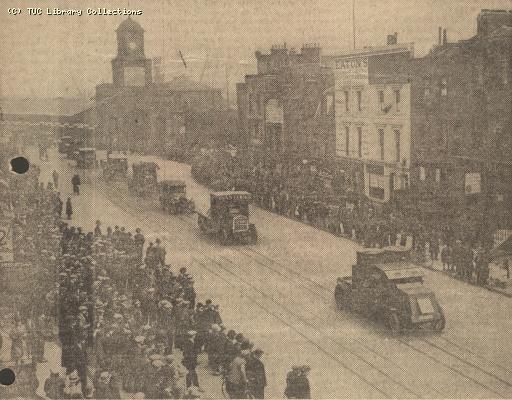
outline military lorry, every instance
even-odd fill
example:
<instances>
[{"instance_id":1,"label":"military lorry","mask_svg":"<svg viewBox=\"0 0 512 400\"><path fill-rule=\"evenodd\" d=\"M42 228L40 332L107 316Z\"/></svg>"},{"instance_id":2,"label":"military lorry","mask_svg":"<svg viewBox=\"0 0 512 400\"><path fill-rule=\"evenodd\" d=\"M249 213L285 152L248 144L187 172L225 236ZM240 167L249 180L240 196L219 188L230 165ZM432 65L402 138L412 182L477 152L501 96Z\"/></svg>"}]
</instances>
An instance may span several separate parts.
<instances>
[{"instance_id":1,"label":"military lorry","mask_svg":"<svg viewBox=\"0 0 512 400\"><path fill-rule=\"evenodd\" d=\"M103 173L103 176L106 181L121 180L126 179L128 168L128 160L126 155L124 154L111 153L109 152L106 160L101 160L101 164Z\"/></svg>"},{"instance_id":2,"label":"military lorry","mask_svg":"<svg viewBox=\"0 0 512 400\"><path fill-rule=\"evenodd\" d=\"M71 146L72 140L71 136L63 136L59 139L58 144L58 149L59 153L63 154L67 154L68 152L68 148Z\"/></svg>"},{"instance_id":3,"label":"military lorry","mask_svg":"<svg viewBox=\"0 0 512 400\"><path fill-rule=\"evenodd\" d=\"M194 212L195 206L193 200L186 197L186 182L179 180L165 180L160 182L159 181L160 197L160 202L163 210L173 214L191 213Z\"/></svg>"},{"instance_id":4,"label":"military lorry","mask_svg":"<svg viewBox=\"0 0 512 400\"><path fill-rule=\"evenodd\" d=\"M413 265L410 260L410 250L400 247L388 247L383 249L371 248L357 252L357 263L352 268L352 276L338 278L334 296L338 308L360 314L371 319L383 319L393 334L398 334L405 330L420 327L427 327L434 331L441 332L445 326L445 315L432 290L423 285L424 274L422 268Z\"/></svg>"},{"instance_id":5,"label":"military lorry","mask_svg":"<svg viewBox=\"0 0 512 400\"><path fill-rule=\"evenodd\" d=\"M128 188L130 193L143 197L148 197L155 193L157 186L157 169L159 169L158 165L154 162L140 162L132 164L132 177L128 181Z\"/></svg>"},{"instance_id":6,"label":"military lorry","mask_svg":"<svg viewBox=\"0 0 512 400\"><path fill-rule=\"evenodd\" d=\"M221 244L226 245L233 243L244 243L255 244L257 241L257 231L255 225L249 222L249 204L251 200L251 194L244 191L226 191L222 192L214 192L210 194L210 208L205 215L198 211L198 224L200 229L203 233L212 234L219 236Z\"/></svg>"},{"instance_id":7,"label":"military lorry","mask_svg":"<svg viewBox=\"0 0 512 400\"><path fill-rule=\"evenodd\" d=\"M82 169L92 169L96 167L96 152L94 148L78 148L78 154L76 158L77 168Z\"/></svg>"}]
</instances>

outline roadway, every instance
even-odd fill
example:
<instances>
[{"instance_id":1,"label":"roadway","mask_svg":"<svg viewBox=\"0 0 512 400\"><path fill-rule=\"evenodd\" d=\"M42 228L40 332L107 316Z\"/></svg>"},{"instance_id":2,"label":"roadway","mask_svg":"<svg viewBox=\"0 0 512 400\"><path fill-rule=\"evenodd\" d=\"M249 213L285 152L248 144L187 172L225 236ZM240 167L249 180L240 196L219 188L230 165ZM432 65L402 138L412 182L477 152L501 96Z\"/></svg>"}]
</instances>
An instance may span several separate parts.
<instances>
[{"instance_id":1,"label":"roadway","mask_svg":"<svg viewBox=\"0 0 512 400\"><path fill-rule=\"evenodd\" d=\"M98 171L86 171L87 177L80 196L72 198L75 211L74 223L92 231L96 219L103 221L103 227L119 225L131 230L141 227L148 242L160 236L167 250L168 258L175 270L184 265L194 276L198 299L212 298L219 305L226 326L242 332L265 351L264 359L269 383L266 392L267 397L283 397L287 370L294 364L309 364L312 395L317 398L483 398L512 397L512 367L509 362L512 352L510 311L512 300L425 269L425 283L435 291L444 309L447 321L445 331L440 334L423 331L408 333L400 337L391 337L383 326L337 310L333 301L333 290L337 276L350 275L358 244L257 208L251 207L251 220L257 225L259 240L258 245L223 247L215 240L200 233L194 216L173 216L164 214L156 198L148 200L130 196L124 182L104 184ZM209 191L191 178L189 165L138 156L129 160L156 160L160 166L159 179L185 179L189 195L201 208L207 205ZM51 162L42 163L42 178L49 180L53 167L60 171L63 201L71 189L69 182L74 164L52 153ZM207 391L218 395L218 388L211 390Z\"/></svg>"}]
</instances>

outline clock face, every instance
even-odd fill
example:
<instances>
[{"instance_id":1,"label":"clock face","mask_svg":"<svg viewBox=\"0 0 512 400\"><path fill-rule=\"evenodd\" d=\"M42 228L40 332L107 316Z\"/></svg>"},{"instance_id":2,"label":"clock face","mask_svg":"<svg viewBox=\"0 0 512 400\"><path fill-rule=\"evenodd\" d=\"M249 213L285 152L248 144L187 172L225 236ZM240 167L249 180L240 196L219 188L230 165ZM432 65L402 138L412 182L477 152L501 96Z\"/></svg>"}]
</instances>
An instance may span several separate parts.
<instances>
[{"instance_id":1,"label":"clock face","mask_svg":"<svg viewBox=\"0 0 512 400\"><path fill-rule=\"evenodd\" d=\"M134 50L137 48L137 44L133 41L129 41L128 44L128 48L133 51Z\"/></svg>"}]
</instances>

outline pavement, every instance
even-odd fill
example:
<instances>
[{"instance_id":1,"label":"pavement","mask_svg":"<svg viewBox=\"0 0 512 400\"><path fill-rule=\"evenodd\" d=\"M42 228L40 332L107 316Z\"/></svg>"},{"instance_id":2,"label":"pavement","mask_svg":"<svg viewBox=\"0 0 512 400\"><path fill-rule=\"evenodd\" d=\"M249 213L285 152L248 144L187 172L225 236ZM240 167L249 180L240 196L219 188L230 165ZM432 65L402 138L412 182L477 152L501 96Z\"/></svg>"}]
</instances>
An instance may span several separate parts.
<instances>
[{"instance_id":1,"label":"pavement","mask_svg":"<svg viewBox=\"0 0 512 400\"><path fill-rule=\"evenodd\" d=\"M512 369L510 365L512 320L510 316L512 300L483 288L466 284L436 270L425 270L425 284L434 290L447 318L446 329L439 335L426 330L408 332L399 337L392 337L382 325L336 309L333 300L336 277L350 275L359 244L255 207L251 207L251 220L257 225L259 241L255 246L222 246L213 239L199 233L195 216L172 216L163 214L156 199L140 199L128 195L126 184L122 182L106 184L97 178L99 171L87 171L81 195L72 198L75 211L72 222L92 231L96 219L103 221L103 226L123 225L131 231L140 226L148 241L160 237L166 247L169 261L177 268L184 265L194 277L199 299L211 298L218 304L226 327L243 333L265 351L263 359L267 372L268 383L266 397L281 398L284 391L286 374L293 364L308 364L312 367L310 377L313 398L483 398L512 397ZM198 204L207 204L209 191L191 179L190 166L148 157L130 156L130 161L145 159L160 163L159 180L173 178L186 180L188 195ZM73 171L73 164L53 154L50 163L42 163L43 179L56 167L61 175L63 199L71 190L69 180ZM220 397L220 378L211 376L203 364L198 370L201 384L206 390L204 397ZM57 350L49 350L49 356L57 355Z\"/></svg>"},{"instance_id":2,"label":"pavement","mask_svg":"<svg viewBox=\"0 0 512 400\"><path fill-rule=\"evenodd\" d=\"M489 268L489 283L483 287L490 291L494 292L512 299L512 279L508 278L505 270L501 268L499 264L495 263L490 263ZM424 267L436 272L445 274L445 275L464 283L470 285L476 286L476 282L474 279L471 281L464 280L460 278L453 272L443 269L443 263L439 260L433 260L429 258L425 263L420 265Z\"/></svg>"}]
</instances>

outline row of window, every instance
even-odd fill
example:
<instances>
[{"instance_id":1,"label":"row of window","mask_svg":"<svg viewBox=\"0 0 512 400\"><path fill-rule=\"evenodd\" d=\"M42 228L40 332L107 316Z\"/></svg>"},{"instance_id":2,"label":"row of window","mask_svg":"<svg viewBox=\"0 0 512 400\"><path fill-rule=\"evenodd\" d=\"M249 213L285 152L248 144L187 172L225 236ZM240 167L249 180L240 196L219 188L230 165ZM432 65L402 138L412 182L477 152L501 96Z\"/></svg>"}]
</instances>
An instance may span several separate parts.
<instances>
[{"instance_id":1,"label":"row of window","mask_svg":"<svg viewBox=\"0 0 512 400\"><path fill-rule=\"evenodd\" d=\"M386 98L384 89L377 92L377 101L381 111L387 112L391 109L391 105L386 103ZM395 89L393 92L393 104L396 111L400 111L401 99L401 93L400 89ZM363 111L363 91L359 90L355 91L356 103L356 111L361 112ZM345 112L351 112L351 106L350 91L346 90L344 92L344 96Z\"/></svg>"},{"instance_id":2,"label":"row of window","mask_svg":"<svg viewBox=\"0 0 512 400\"><path fill-rule=\"evenodd\" d=\"M385 130L382 128L377 129L378 139L378 153L381 161L385 161ZM401 134L399 129L393 129L394 136L395 154L395 161L400 163L401 159ZM363 133L363 127L356 127L357 135L357 157L362 159ZM345 130L345 146L346 156L350 158L350 127L346 125Z\"/></svg>"}]
</instances>

